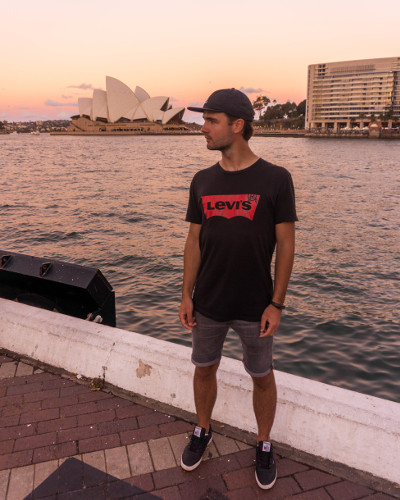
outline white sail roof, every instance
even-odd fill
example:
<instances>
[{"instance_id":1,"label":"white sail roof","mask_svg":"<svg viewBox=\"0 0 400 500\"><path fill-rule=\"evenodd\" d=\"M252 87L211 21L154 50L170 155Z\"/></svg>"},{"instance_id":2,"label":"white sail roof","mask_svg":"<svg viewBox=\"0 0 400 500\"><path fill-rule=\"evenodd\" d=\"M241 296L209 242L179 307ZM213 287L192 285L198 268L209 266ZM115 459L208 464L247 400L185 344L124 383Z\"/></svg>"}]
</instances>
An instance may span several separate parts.
<instances>
[{"instance_id":1,"label":"white sail roof","mask_svg":"<svg viewBox=\"0 0 400 500\"><path fill-rule=\"evenodd\" d=\"M84 115L91 116L92 110L92 98L78 98L78 103L79 113L80 115Z\"/></svg>"},{"instance_id":2,"label":"white sail roof","mask_svg":"<svg viewBox=\"0 0 400 500\"><path fill-rule=\"evenodd\" d=\"M159 96L151 98L149 94L142 88L137 85L134 92L126 85L118 79L106 75L106 91L95 89L93 92L93 98L79 98L78 103L80 115L88 115L93 121L98 118L105 119L109 122L114 123L123 118L130 120L147 120L151 122L161 122L165 124L175 116L182 112L185 108L168 109L169 105L169 98L165 96Z\"/></svg>"},{"instance_id":3,"label":"white sail roof","mask_svg":"<svg viewBox=\"0 0 400 500\"><path fill-rule=\"evenodd\" d=\"M93 96L92 111L91 117L94 121L98 118L108 119L107 91L96 89L93 92Z\"/></svg>"},{"instance_id":4,"label":"white sail roof","mask_svg":"<svg viewBox=\"0 0 400 500\"><path fill-rule=\"evenodd\" d=\"M106 79L107 97L110 122L116 122L122 117L126 117L125 115L132 111L132 109L138 106L139 100L129 87L117 79L107 76Z\"/></svg>"}]
</instances>

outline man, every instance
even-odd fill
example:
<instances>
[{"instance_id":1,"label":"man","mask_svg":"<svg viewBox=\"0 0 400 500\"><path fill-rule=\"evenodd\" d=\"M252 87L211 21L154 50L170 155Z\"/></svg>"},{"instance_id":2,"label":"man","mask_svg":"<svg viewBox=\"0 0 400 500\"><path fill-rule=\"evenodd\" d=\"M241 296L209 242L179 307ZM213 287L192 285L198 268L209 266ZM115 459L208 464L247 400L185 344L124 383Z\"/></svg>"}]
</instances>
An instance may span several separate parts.
<instances>
[{"instance_id":1,"label":"man","mask_svg":"<svg viewBox=\"0 0 400 500\"><path fill-rule=\"evenodd\" d=\"M277 474L270 437L276 406L276 388L273 371L272 350L273 337L279 326L294 256L294 223L296 216L293 185L290 174L284 169L260 159L251 151L248 142L252 134L253 108L248 96L235 89L224 89L213 92L202 108L187 108L202 113L205 122L202 128L208 149L221 151L221 161L209 168L198 172L192 180L186 219L190 225L184 252L184 270L182 299L179 314L182 325L192 331L193 343L192 361L195 365L194 380L194 397L198 421L192 436L181 457L181 467L186 470L192 470L200 464L205 450L212 440L211 417L217 394L216 375L226 334L230 326L239 336L243 347L243 360L245 368L253 380L253 405L258 428L256 452L256 482L262 489L269 489L275 484ZM276 246L274 284L271 277L270 263Z\"/></svg>"}]
</instances>

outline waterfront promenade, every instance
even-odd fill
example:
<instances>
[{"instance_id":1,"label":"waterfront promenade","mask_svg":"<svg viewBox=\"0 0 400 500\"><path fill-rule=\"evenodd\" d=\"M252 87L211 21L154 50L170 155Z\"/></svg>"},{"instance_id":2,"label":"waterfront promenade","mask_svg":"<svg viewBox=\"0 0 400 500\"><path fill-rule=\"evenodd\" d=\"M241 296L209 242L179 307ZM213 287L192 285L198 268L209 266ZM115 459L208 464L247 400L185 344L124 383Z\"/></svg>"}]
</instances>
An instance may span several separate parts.
<instances>
[{"instance_id":1,"label":"waterfront promenade","mask_svg":"<svg viewBox=\"0 0 400 500\"><path fill-rule=\"evenodd\" d=\"M256 485L254 477L254 452L249 434L216 424L214 439L204 463L193 472L184 472L179 465L180 453L188 439L193 424L180 411L166 411L162 405L127 393L113 394L106 387L102 390L56 369L3 353L0 357L0 499L5 500L40 499L44 500L117 499L214 500L249 500L258 498L312 500L351 500L355 499L386 500L400 497L397 488L385 493L379 491L380 485L346 467L335 468L330 464L319 463L317 467L293 452L277 445L278 481L271 491L262 491ZM371 451L379 461L379 449Z\"/></svg>"}]
</instances>

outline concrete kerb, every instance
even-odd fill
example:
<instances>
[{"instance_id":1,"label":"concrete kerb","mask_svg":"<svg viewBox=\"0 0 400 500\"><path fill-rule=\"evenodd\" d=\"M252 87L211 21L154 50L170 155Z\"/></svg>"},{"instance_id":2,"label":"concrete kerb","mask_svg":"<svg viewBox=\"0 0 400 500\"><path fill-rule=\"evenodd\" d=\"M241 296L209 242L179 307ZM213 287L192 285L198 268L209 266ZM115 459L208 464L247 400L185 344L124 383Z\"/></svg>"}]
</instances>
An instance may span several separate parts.
<instances>
[{"instance_id":1,"label":"concrete kerb","mask_svg":"<svg viewBox=\"0 0 400 500\"><path fill-rule=\"evenodd\" d=\"M193 367L190 361L190 348L130 332L80 320L75 318L0 299L0 346L7 350L87 378L103 378L107 384L193 415L192 380ZM400 478L398 470L400 443L400 404L338 388L285 373L276 371L278 390L278 407L272 438L288 450L302 450L304 456L314 456L330 464L337 463L363 472L392 483L396 492ZM219 395L213 417L224 425L252 434L257 430L252 410L252 383L239 361L223 358L219 371Z\"/></svg>"}]
</instances>

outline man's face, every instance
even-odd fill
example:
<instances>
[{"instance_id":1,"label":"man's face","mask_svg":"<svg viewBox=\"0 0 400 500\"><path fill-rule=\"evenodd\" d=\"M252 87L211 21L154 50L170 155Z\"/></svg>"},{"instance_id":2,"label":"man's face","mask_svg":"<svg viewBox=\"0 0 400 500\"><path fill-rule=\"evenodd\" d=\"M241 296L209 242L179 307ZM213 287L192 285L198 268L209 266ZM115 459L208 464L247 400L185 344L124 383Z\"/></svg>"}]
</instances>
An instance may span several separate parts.
<instances>
[{"instance_id":1,"label":"man's face","mask_svg":"<svg viewBox=\"0 0 400 500\"><path fill-rule=\"evenodd\" d=\"M229 148L232 144L234 140L234 134L232 129L232 125L229 124L227 115L225 113L213 112L208 111L203 113L204 124L201 130L205 137L207 142L207 148L211 150L216 150L223 151Z\"/></svg>"}]
</instances>

